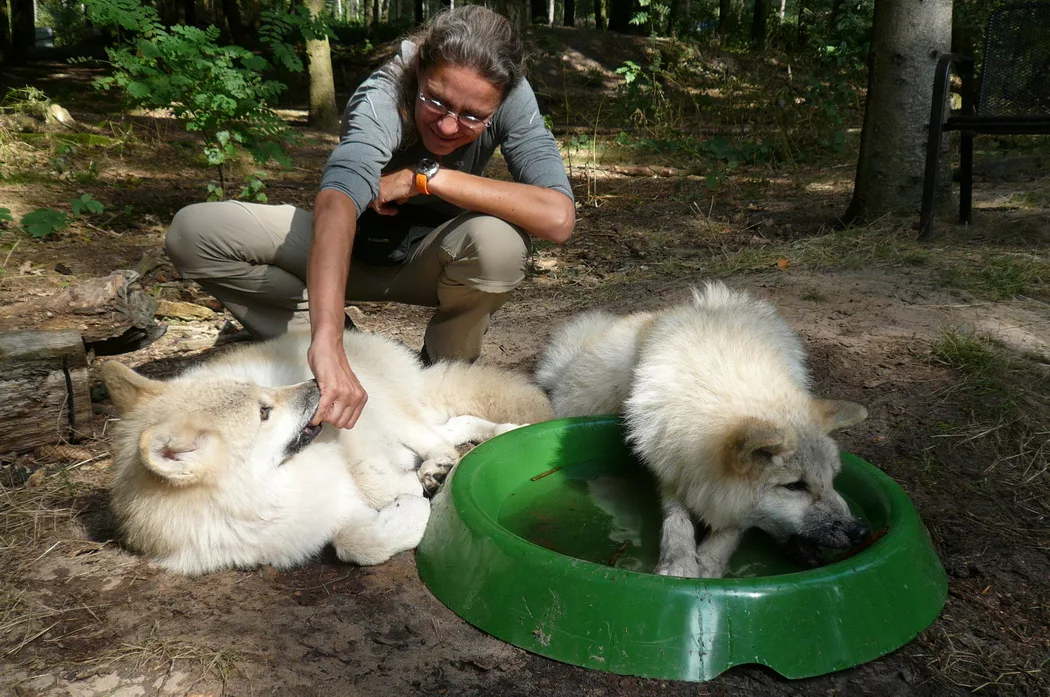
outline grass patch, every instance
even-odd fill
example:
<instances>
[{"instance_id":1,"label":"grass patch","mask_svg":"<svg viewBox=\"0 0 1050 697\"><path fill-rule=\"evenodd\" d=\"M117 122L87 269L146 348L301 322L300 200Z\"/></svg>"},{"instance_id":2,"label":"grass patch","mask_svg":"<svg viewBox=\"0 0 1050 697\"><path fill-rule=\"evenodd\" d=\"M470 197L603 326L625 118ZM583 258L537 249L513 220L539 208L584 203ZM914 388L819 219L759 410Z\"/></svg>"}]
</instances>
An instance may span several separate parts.
<instances>
[{"instance_id":1,"label":"grass patch","mask_svg":"<svg viewBox=\"0 0 1050 697\"><path fill-rule=\"evenodd\" d=\"M34 145L57 143L70 144L89 147L93 146L110 147L124 144L126 138L118 138L92 133L53 133L19 133L11 134L12 138Z\"/></svg>"},{"instance_id":2,"label":"grass patch","mask_svg":"<svg viewBox=\"0 0 1050 697\"><path fill-rule=\"evenodd\" d=\"M939 436L954 441L954 447L967 445L980 449L980 455L975 460L988 462L983 474L996 470L996 476L1010 482L1020 505L1034 514L1050 516L1050 499L1044 494L1050 482L1050 407L1045 398L1050 386L1050 372L1046 365L1010 351L993 339L957 328L948 328L931 347L930 359L954 370L960 379L940 394L943 399L954 401L971 414L970 422ZM1039 544L1050 544L1050 531L1044 530Z\"/></svg>"},{"instance_id":3,"label":"grass patch","mask_svg":"<svg viewBox=\"0 0 1050 697\"><path fill-rule=\"evenodd\" d=\"M951 265L940 265L936 272L941 282L946 286L970 291L980 297L995 300L1002 300L1021 295L1032 295L1040 293L1045 285L1043 280L1050 271L1050 264L1044 259L1026 255L992 253L979 260L967 259Z\"/></svg>"}]
</instances>

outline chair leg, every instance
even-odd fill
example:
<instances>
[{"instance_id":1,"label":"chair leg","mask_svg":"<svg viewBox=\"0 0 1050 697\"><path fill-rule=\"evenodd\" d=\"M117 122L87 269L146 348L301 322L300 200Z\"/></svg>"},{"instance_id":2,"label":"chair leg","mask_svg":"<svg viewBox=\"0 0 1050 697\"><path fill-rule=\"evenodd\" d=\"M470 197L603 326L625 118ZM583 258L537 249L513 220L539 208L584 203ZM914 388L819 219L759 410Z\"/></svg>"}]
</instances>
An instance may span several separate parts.
<instances>
[{"instance_id":1,"label":"chair leg","mask_svg":"<svg viewBox=\"0 0 1050 697\"><path fill-rule=\"evenodd\" d=\"M970 224L972 217L972 201L974 132L964 131L960 135L960 199L959 222L963 224Z\"/></svg>"},{"instance_id":2,"label":"chair leg","mask_svg":"<svg viewBox=\"0 0 1050 697\"><path fill-rule=\"evenodd\" d=\"M929 128L929 134L921 204L919 241L929 241L932 236L934 208L937 186L942 129L942 122L931 120Z\"/></svg>"}]
</instances>

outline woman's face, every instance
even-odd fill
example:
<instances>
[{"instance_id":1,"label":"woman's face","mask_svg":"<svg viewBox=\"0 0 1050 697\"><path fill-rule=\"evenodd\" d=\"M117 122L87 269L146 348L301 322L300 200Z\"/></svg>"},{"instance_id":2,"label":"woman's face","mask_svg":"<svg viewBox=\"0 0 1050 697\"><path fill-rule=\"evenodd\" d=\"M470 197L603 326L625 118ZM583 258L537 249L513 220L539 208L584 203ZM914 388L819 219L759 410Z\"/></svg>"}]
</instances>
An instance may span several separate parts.
<instances>
[{"instance_id":1,"label":"woman's face","mask_svg":"<svg viewBox=\"0 0 1050 697\"><path fill-rule=\"evenodd\" d=\"M419 93L415 101L415 122L424 145L429 152L438 156L444 156L480 137L485 132L485 127L495 112L502 98L502 91L471 68L442 63L430 67L419 75Z\"/></svg>"}]
</instances>

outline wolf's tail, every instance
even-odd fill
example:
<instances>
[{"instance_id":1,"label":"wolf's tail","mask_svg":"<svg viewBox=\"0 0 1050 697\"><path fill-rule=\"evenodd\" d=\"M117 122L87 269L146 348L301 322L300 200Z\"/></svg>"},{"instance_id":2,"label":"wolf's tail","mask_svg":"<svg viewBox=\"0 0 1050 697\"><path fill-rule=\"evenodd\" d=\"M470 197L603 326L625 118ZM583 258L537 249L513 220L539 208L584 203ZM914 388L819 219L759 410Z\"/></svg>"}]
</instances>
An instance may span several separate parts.
<instances>
[{"instance_id":1,"label":"wolf's tail","mask_svg":"<svg viewBox=\"0 0 1050 697\"><path fill-rule=\"evenodd\" d=\"M424 370L424 398L428 407L448 417L469 414L497 423L527 424L551 420L554 416L550 401L541 389L522 374L488 365L442 361Z\"/></svg>"},{"instance_id":2,"label":"wolf's tail","mask_svg":"<svg viewBox=\"0 0 1050 697\"><path fill-rule=\"evenodd\" d=\"M553 335L537 363L536 379L540 386L550 394L554 394L564 382L573 365L578 362L581 355L593 348L594 339L601 335L617 319L614 315L600 310L583 313L574 317L560 327Z\"/></svg>"}]
</instances>

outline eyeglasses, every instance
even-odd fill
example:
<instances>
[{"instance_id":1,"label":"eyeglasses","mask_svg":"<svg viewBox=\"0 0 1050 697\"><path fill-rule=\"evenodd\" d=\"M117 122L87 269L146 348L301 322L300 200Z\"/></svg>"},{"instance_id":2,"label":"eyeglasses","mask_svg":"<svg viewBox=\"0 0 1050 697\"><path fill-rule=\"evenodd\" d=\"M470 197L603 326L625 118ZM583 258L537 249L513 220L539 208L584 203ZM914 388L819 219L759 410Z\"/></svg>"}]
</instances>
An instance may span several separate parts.
<instances>
[{"instance_id":1,"label":"eyeglasses","mask_svg":"<svg viewBox=\"0 0 1050 697\"><path fill-rule=\"evenodd\" d=\"M445 104L438 100L424 95L421 89L417 94L424 107L430 114L443 118L446 116L452 116L460 126L468 128L469 130L476 131L483 129L489 126L491 121L491 117L484 120L472 115L466 114L459 114L450 110Z\"/></svg>"}]
</instances>

